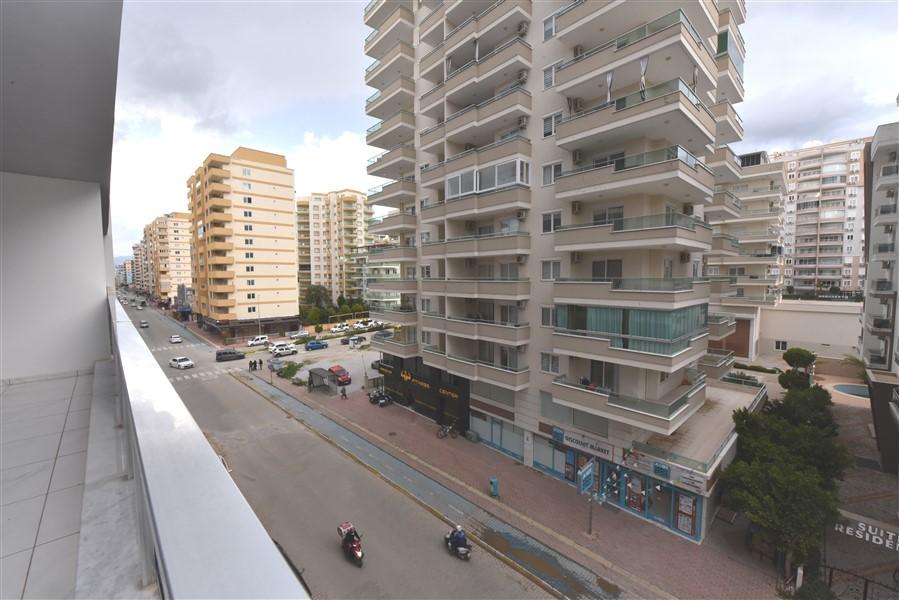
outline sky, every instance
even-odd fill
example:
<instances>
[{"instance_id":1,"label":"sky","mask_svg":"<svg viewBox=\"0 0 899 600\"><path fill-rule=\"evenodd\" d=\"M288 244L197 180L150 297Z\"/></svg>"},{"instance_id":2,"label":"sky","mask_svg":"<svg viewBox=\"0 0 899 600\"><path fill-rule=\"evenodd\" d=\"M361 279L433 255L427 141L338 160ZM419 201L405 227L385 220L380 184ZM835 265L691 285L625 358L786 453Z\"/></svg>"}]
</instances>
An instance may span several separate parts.
<instances>
[{"instance_id":1,"label":"sky","mask_svg":"<svg viewBox=\"0 0 899 600\"><path fill-rule=\"evenodd\" d=\"M210 152L229 154L240 144L286 155L294 174L297 194L348 188L365 191L383 181L366 175L366 160L381 151L365 145L365 130L375 121L364 113L365 99L374 91L364 85L364 68L373 61L363 53L363 41L370 30L361 22L365 2L141 2L125 2L120 51L111 188L114 255L131 255L131 245L141 239L143 226L162 213L187 210L186 180ZM745 101L736 106L746 128L743 142L732 145L737 152L783 150L872 135L878 124L896 121L899 74L894 58L899 55L899 3L757 2L747 1L747 21L741 29L746 44Z\"/></svg>"}]
</instances>

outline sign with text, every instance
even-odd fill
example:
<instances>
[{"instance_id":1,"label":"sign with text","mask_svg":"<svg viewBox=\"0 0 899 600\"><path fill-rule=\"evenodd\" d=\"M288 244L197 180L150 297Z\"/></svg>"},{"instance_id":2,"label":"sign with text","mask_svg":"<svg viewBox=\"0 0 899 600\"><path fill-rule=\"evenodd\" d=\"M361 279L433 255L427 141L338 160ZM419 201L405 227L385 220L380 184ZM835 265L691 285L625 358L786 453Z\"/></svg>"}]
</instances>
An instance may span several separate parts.
<instances>
[{"instance_id":1,"label":"sign with text","mask_svg":"<svg viewBox=\"0 0 899 600\"><path fill-rule=\"evenodd\" d=\"M842 510L840 511L845 520L834 525L834 531L857 539L873 545L882 547L895 552L899 552L899 530L893 526L875 520Z\"/></svg>"},{"instance_id":2,"label":"sign with text","mask_svg":"<svg viewBox=\"0 0 899 600\"><path fill-rule=\"evenodd\" d=\"M594 486L594 480L595 464L593 460L589 460L578 472L579 490L580 495L592 493Z\"/></svg>"},{"instance_id":3,"label":"sign with text","mask_svg":"<svg viewBox=\"0 0 899 600\"><path fill-rule=\"evenodd\" d=\"M567 431L556 430L553 438L571 448L600 457L611 462L615 462L615 450L614 446L596 439ZM556 435L556 431L560 432L560 435Z\"/></svg>"}]
</instances>

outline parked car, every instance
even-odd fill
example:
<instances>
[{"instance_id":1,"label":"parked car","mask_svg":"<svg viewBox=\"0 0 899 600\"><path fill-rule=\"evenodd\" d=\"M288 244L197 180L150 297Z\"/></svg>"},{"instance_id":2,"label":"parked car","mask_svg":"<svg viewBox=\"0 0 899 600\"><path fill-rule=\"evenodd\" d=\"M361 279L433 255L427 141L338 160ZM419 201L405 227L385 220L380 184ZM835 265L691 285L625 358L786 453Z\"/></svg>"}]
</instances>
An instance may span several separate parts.
<instances>
[{"instance_id":1,"label":"parked car","mask_svg":"<svg viewBox=\"0 0 899 600\"><path fill-rule=\"evenodd\" d=\"M274 357L277 357L290 355L294 355L298 353L298 351L295 345L291 343L281 343L272 347L271 352Z\"/></svg>"},{"instance_id":2,"label":"parked car","mask_svg":"<svg viewBox=\"0 0 899 600\"><path fill-rule=\"evenodd\" d=\"M216 351L216 362L220 362L234 360L239 360L245 358L245 353L234 349L224 349Z\"/></svg>"},{"instance_id":3,"label":"parked car","mask_svg":"<svg viewBox=\"0 0 899 600\"><path fill-rule=\"evenodd\" d=\"M372 335L373 338L386 339L393 337L394 333L392 330L383 330L377 332Z\"/></svg>"},{"instance_id":4,"label":"parked car","mask_svg":"<svg viewBox=\"0 0 899 600\"><path fill-rule=\"evenodd\" d=\"M349 344L350 348L355 348L361 345L367 341L365 337L360 335L356 335L349 338Z\"/></svg>"},{"instance_id":5,"label":"parked car","mask_svg":"<svg viewBox=\"0 0 899 600\"><path fill-rule=\"evenodd\" d=\"M297 331L299 332L290 333L288 337L292 340L301 340L312 337L308 332L304 331Z\"/></svg>"},{"instance_id":6,"label":"parked car","mask_svg":"<svg viewBox=\"0 0 899 600\"><path fill-rule=\"evenodd\" d=\"M329 330L333 333L341 333L346 331L349 330L349 325L348 325L344 323L339 323L341 324L336 325Z\"/></svg>"},{"instance_id":7,"label":"parked car","mask_svg":"<svg viewBox=\"0 0 899 600\"><path fill-rule=\"evenodd\" d=\"M193 368L194 364L190 358L182 356L183 357L174 357L169 360L169 366L180 369L184 369Z\"/></svg>"},{"instance_id":8,"label":"parked car","mask_svg":"<svg viewBox=\"0 0 899 600\"><path fill-rule=\"evenodd\" d=\"M363 319L354 324L353 328L359 330L366 329L370 328L374 326L374 321L370 319Z\"/></svg>"},{"instance_id":9,"label":"parked car","mask_svg":"<svg viewBox=\"0 0 899 600\"><path fill-rule=\"evenodd\" d=\"M328 343L324 341L318 340L313 340L306 343L304 347L306 351L316 350L323 349L328 347Z\"/></svg>"},{"instance_id":10,"label":"parked car","mask_svg":"<svg viewBox=\"0 0 899 600\"><path fill-rule=\"evenodd\" d=\"M335 375L338 385L349 385L351 382L351 377L349 373L346 369L339 365L334 365L328 369L331 373Z\"/></svg>"},{"instance_id":11,"label":"parked car","mask_svg":"<svg viewBox=\"0 0 899 600\"><path fill-rule=\"evenodd\" d=\"M169 342L173 344L176 343L181 343L184 341L183 340L181 336L177 334L174 334L169 337Z\"/></svg>"},{"instance_id":12,"label":"parked car","mask_svg":"<svg viewBox=\"0 0 899 600\"><path fill-rule=\"evenodd\" d=\"M137 306L137 310L143 310L143 306Z\"/></svg>"},{"instance_id":13,"label":"parked car","mask_svg":"<svg viewBox=\"0 0 899 600\"><path fill-rule=\"evenodd\" d=\"M351 336L345 336L340 339L341 346L342 345L348 345L350 342Z\"/></svg>"},{"instance_id":14,"label":"parked car","mask_svg":"<svg viewBox=\"0 0 899 600\"><path fill-rule=\"evenodd\" d=\"M140 320L139 325L140 328L147 328L150 326L149 325L148 321L144 320Z\"/></svg>"},{"instance_id":15,"label":"parked car","mask_svg":"<svg viewBox=\"0 0 899 600\"><path fill-rule=\"evenodd\" d=\"M257 335L246 344L251 347L256 346L263 346L268 344L269 340L268 335Z\"/></svg>"}]
</instances>

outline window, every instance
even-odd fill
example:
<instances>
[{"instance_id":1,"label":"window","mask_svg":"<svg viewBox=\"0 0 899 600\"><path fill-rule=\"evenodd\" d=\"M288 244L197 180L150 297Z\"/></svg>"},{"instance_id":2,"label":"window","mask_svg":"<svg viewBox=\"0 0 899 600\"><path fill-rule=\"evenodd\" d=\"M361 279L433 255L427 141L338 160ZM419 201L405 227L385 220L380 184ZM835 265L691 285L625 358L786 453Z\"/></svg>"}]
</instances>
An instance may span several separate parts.
<instances>
[{"instance_id":1,"label":"window","mask_svg":"<svg viewBox=\"0 0 899 600\"><path fill-rule=\"evenodd\" d=\"M618 220L623 219L624 215L623 206L616 206L612 207L600 208L594 210L593 215L593 224L606 224L613 223Z\"/></svg>"},{"instance_id":2,"label":"window","mask_svg":"<svg viewBox=\"0 0 899 600\"><path fill-rule=\"evenodd\" d=\"M776 340L775 343L775 350L780 351L784 351L788 349L787 346L787 341Z\"/></svg>"},{"instance_id":3,"label":"window","mask_svg":"<svg viewBox=\"0 0 899 600\"><path fill-rule=\"evenodd\" d=\"M251 170L248 168L242 168L242 175L245 176L250 176L251 174Z\"/></svg>"},{"instance_id":4,"label":"window","mask_svg":"<svg viewBox=\"0 0 899 600\"><path fill-rule=\"evenodd\" d=\"M245 245L253 245L253 239L249 238L245 238L244 241Z\"/></svg>"},{"instance_id":5,"label":"window","mask_svg":"<svg viewBox=\"0 0 899 600\"><path fill-rule=\"evenodd\" d=\"M553 280L560 277L560 268L561 264L560 261L542 261L542 279L547 280Z\"/></svg>"},{"instance_id":6,"label":"window","mask_svg":"<svg viewBox=\"0 0 899 600\"><path fill-rule=\"evenodd\" d=\"M245 258L254 258L254 253L252 252L245 252Z\"/></svg>"},{"instance_id":7,"label":"window","mask_svg":"<svg viewBox=\"0 0 899 600\"><path fill-rule=\"evenodd\" d=\"M555 34L555 14L543 20L543 40L545 41L551 39Z\"/></svg>"},{"instance_id":8,"label":"window","mask_svg":"<svg viewBox=\"0 0 899 600\"><path fill-rule=\"evenodd\" d=\"M247 285L250 286L254 286L255 284L255 280L249 279L251 280L247 280Z\"/></svg>"},{"instance_id":9,"label":"window","mask_svg":"<svg viewBox=\"0 0 899 600\"><path fill-rule=\"evenodd\" d=\"M248 204L252 204L252 198L247 196L243 196L242 199L243 203Z\"/></svg>"},{"instance_id":10,"label":"window","mask_svg":"<svg viewBox=\"0 0 899 600\"><path fill-rule=\"evenodd\" d=\"M247 308L249 314L250 313L254 313L256 312L256 308L255 306L251 306Z\"/></svg>"},{"instance_id":11,"label":"window","mask_svg":"<svg viewBox=\"0 0 899 600\"><path fill-rule=\"evenodd\" d=\"M247 265L245 268L246 272L253 272L255 271L255 267L251 265Z\"/></svg>"},{"instance_id":12,"label":"window","mask_svg":"<svg viewBox=\"0 0 899 600\"><path fill-rule=\"evenodd\" d=\"M431 331L422 331L421 334L421 341L424 345L429 346L431 345L432 333Z\"/></svg>"},{"instance_id":13,"label":"window","mask_svg":"<svg viewBox=\"0 0 899 600\"><path fill-rule=\"evenodd\" d=\"M247 293L247 299L254 299L256 298L256 294L254 293Z\"/></svg>"},{"instance_id":14,"label":"window","mask_svg":"<svg viewBox=\"0 0 899 600\"><path fill-rule=\"evenodd\" d=\"M551 65L543 69L543 76L544 90L554 86L554 80L555 70L557 65Z\"/></svg>"},{"instance_id":15,"label":"window","mask_svg":"<svg viewBox=\"0 0 899 600\"><path fill-rule=\"evenodd\" d=\"M558 112L551 115L544 117L543 122L543 137L545 138L554 135L556 125L561 121L562 117L562 112Z\"/></svg>"},{"instance_id":16,"label":"window","mask_svg":"<svg viewBox=\"0 0 899 600\"><path fill-rule=\"evenodd\" d=\"M243 216L246 217L251 217L253 216L252 211L243 211Z\"/></svg>"},{"instance_id":17,"label":"window","mask_svg":"<svg viewBox=\"0 0 899 600\"><path fill-rule=\"evenodd\" d=\"M545 372L558 373L560 372L559 360L559 356L548 353L541 353L541 370Z\"/></svg>"},{"instance_id":18,"label":"window","mask_svg":"<svg viewBox=\"0 0 899 600\"><path fill-rule=\"evenodd\" d=\"M252 225L248 224L245 224L244 227L244 231L252 231Z\"/></svg>"},{"instance_id":19,"label":"window","mask_svg":"<svg viewBox=\"0 0 899 600\"><path fill-rule=\"evenodd\" d=\"M543 213L542 230L544 233L553 232L561 226L561 211L554 211L554 212Z\"/></svg>"},{"instance_id":20,"label":"window","mask_svg":"<svg viewBox=\"0 0 899 600\"><path fill-rule=\"evenodd\" d=\"M543 165L543 185L548 185L553 184L562 172L562 162L549 165Z\"/></svg>"},{"instance_id":21,"label":"window","mask_svg":"<svg viewBox=\"0 0 899 600\"><path fill-rule=\"evenodd\" d=\"M242 182L242 188L246 190L251 190L252 188L252 187L251 183L247 182Z\"/></svg>"},{"instance_id":22,"label":"window","mask_svg":"<svg viewBox=\"0 0 899 600\"><path fill-rule=\"evenodd\" d=\"M431 298L422 298L421 301L421 309L423 313L430 313L431 311Z\"/></svg>"},{"instance_id":23,"label":"window","mask_svg":"<svg viewBox=\"0 0 899 600\"><path fill-rule=\"evenodd\" d=\"M429 265L424 265L420 267L421 273L421 278L424 279L430 279L431 277L431 266Z\"/></svg>"},{"instance_id":24,"label":"window","mask_svg":"<svg viewBox=\"0 0 899 600\"><path fill-rule=\"evenodd\" d=\"M545 306L541 308L541 325L544 326L551 327L555 326L555 306Z\"/></svg>"}]
</instances>

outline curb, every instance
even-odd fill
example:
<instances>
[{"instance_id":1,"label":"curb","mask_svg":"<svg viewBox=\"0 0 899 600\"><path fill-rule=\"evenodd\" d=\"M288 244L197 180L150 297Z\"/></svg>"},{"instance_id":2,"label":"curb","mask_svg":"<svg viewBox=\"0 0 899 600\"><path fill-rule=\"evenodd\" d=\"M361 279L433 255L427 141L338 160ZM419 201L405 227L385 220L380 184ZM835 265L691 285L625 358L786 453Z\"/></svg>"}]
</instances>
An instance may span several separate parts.
<instances>
[{"instance_id":1,"label":"curb","mask_svg":"<svg viewBox=\"0 0 899 600\"><path fill-rule=\"evenodd\" d=\"M256 389L247 382L231 373L233 377L291 418L302 424L305 428L325 441L392 487L406 496L442 521L452 526L456 524L445 515L395 482L386 477L383 473L363 461L354 454L337 443L329 436L317 430L302 419L298 418L286 410L260 391ZM562 600L568 599L540 577L525 569L501 552L484 541L474 533L470 533L469 537L496 558L553 596Z\"/></svg>"}]
</instances>

